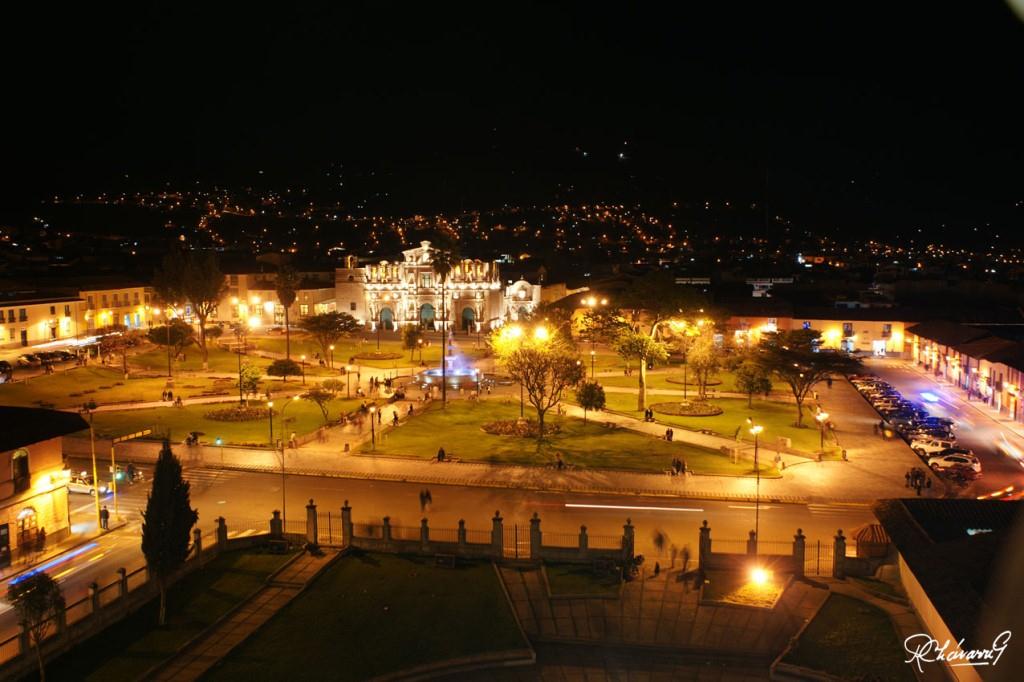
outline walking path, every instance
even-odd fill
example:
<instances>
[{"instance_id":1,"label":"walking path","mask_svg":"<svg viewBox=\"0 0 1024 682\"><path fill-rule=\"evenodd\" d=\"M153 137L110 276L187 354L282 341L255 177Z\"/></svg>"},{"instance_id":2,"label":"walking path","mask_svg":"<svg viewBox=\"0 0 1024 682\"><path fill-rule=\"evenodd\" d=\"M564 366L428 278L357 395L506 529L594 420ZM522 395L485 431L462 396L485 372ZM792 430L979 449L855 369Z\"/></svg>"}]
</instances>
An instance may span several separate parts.
<instances>
[{"instance_id":1,"label":"walking path","mask_svg":"<svg viewBox=\"0 0 1024 682\"><path fill-rule=\"evenodd\" d=\"M288 564L254 595L226 617L180 651L169 661L162 665L157 673L149 679L179 682L199 679L206 671L257 630L302 591L339 553L335 550L326 550L322 556L315 556L304 553Z\"/></svg>"}]
</instances>

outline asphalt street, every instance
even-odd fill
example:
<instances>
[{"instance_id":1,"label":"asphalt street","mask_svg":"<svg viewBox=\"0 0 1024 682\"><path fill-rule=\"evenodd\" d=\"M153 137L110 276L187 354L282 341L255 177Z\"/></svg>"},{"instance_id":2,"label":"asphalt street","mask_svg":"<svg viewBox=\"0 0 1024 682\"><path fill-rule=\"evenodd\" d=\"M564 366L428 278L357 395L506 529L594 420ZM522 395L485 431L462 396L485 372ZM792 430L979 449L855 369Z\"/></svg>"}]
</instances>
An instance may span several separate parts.
<instances>
[{"instance_id":1,"label":"asphalt street","mask_svg":"<svg viewBox=\"0 0 1024 682\"><path fill-rule=\"evenodd\" d=\"M351 503L355 523L378 523L387 514L394 526L417 526L424 515L434 528L455 528L462 518L470 530L490 530L493 513L500 510L507 526L528 529L531 515L538 512L544 533L577 533L583 523L591 535L620 536L627 516L636 528L636 551L654 559L666 555L655 550L653 539L657 531L666 537L665 547L689 545L695 559L699 524L707 518L715 541L742 541L755 524L755 505L747 503L541 492L460 486L433 486L433 505L421 514L419 495L421 487L415 484L290 475L285 478L288 526L294 532L304 528L307 501L314 498L320 512L332 512L337 522L344 499ZM218 516L225 516L231 537L267 530L271 511L281 507L281 479L280 475L198 468L186 470L204 534L212 532ZM82 551L47 562L46 570L61 581L68 604L87 596L89 583L109 584L116 579L119 566L132 570L144 564L140 551L141 515L152 470L144 465L147 482L122 488L118 505L125 526L83 546ZM856 526L874 521L866 505L811 505L761 504L760 523L762 541L790 541L799 527L811 542L829 543L839 527L849 534ZM78 532L94 528L94 507L88 495L72 495L73 525ZM14 614L6 603L0 602L0 640L18 632ZM109 495L103 501L113 513L113 502ZM72 461L73 468L84 463Z\"/></svg>"},{"instance_id":2,"label":"asphalt street","mask_svg":"<svg viewBox=\"0 0 1024 682\"><path fill-rule=\"evenodd\" d=\"M966 401L960 392L940 384L929 377L909 368L902 361L870 361L865 368L890 383L908 399L924 403L931 414L953 419L956 424L956 433L959 444L974 451L982 465L982 477L962 492L963 496L977 496L1012 486L1018 491L1024 490L1024 468L1019 460L1005 453L1011 449L1024 454L1024 440L998 421Z\"/></svg>"}]
</instances>

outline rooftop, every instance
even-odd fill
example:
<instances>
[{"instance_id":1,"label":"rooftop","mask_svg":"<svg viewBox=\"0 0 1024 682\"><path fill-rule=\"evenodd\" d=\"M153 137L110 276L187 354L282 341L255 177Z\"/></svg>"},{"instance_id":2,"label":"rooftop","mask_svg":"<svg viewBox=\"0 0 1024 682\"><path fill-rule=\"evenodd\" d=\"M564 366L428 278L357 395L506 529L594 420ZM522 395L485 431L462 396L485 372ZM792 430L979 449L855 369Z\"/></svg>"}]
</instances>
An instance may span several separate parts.
<instances>
[{"instance_id":1,"label":"rooftop","mask_svg":"<svg viewBox=\"0 0 1024 682\"><path fill-rule=\"evenodd\" d=\"M7 424L8 428L0 429L0 452L5 452L87 429L89 426L82 416L76 413L38 408L0 406L0 423Z\"/></svg>"}]
</instances>

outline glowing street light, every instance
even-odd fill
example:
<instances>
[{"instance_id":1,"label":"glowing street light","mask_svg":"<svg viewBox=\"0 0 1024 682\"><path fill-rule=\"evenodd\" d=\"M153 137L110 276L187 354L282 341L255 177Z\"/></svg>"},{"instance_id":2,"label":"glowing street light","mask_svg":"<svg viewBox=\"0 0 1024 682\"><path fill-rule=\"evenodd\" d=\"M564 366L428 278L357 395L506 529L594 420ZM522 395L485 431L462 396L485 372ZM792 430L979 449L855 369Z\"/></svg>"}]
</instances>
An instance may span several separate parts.
<instances>
[{"instance_id":1,"label":"glowing street light","mask_svg":"<svg viewBox=\"0 0 1024 682\"><path fill-rule=\"evenodd\" d=\"M819 424L820 438L820 446L822 454L824 454L824 437L825 427L829 414L823 411L819 411L815 416L815 418Z\"/></svg>"},{"instance_id":2,"label":"glowing street light","mask_svg":"<svg viewBox=\"0 0 1024 682\"><path fill-rule=\"evenodd\" d=\"M302 376L302 384L305 385L306 381L305 375L306 355L302 354L300 357L301 362Z\"/></svg>"},{"instance_id":3,"label":"glowing street light","mask_svg":"<svg viewBox=\"0 0 1024 682\"><path fill-rule=\"evenodd\" d=\"M754 462L756 477L755 512L755 530L754 534L755 548L755 558L757 554L757 548L759 540L759 492L760 478L759 455L759 435L763 430L763 425L755 424L752 418L748 418L749 431L754 437Z\"/></svg>"}]
</instances>

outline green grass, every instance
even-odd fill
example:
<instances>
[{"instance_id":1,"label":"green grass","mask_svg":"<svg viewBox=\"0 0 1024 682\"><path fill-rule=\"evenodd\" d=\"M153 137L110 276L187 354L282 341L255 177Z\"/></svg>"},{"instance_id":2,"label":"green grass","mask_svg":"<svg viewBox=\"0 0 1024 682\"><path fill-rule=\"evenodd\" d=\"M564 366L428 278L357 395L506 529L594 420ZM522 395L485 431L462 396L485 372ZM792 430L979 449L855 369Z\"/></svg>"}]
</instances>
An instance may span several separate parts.
<instances>
[{"instance_id":1,"label":"green grass","mask_svg":"<svg viewBox=\"0 0 1024 682\"><path fill-rule=\"evenodd\" d=\"M130 376L126 382L122 370L93 365L86 367L79 367L31 378L27 381L0 385L0 404L11 405L34 406L46 403L58 408L78 407L92 399L99 405L122 402L159 400L161 394L166 388L166 377L139 378ZM213 391L225 391L229 394L237 390L237 384L230 381L217 381L204 377L178 378L174 387L175 393L187 398Z\"/></svg>"},{"instance_id":2,"label":"green grass","mask_svg":"<svg viewBox=\"0 0 1024 682\"><path fill-rule=\"evenodd\" d=\"M760 443L767 448L773 447L778 436L791 437L793 448L810 453L820 450L820 434L811 412L805 408L804 423L810 422L814 427L795 428L796 410L795 404L755 399L749 409L745 398L721 398L708 401L724 409L722 414L708 417L689 417L660 414L655 415L660 423L692 430L708 429L724 437L733 438L738 426L742 440L752 443L754 438L749 432L746 420L748 416L765 428L760 436ZM636 410L637 397L635 393L610 393L606 394L607 409L643 419L643 412ZM649 406L661 402L673 402L682 399L677 396L661 396L648 394L647 401Z\"/></svg>"},{"instance_id":3,"label":"green grass","mask_svg":"<svg viewBox=\"0 0 1024 682\"><path fill-rule=\"evenodd\" d=\"M869 590L889 596L900 598L906 598L906 595L900 587L891 583L871 577L851 577L850 579Z\"/></svg>"},{"instance_id":4,"label":"green grass","mask_svg":"<svg viewBox=\"0 0 1024 682\"><path fill-rule=\"evenodd\" d=\"M550 411L545 423L560 425L561 431L539 443L534 439L486 434L480 429L484 423L519 418L519 404L493 399L484 402L452 401L444 410L436 403L398 428L387 432L385 440L376 447L377 453L410 455L422 458L434 458L439 447L444 447L447 454L464 460L527 465L554 464L558 452L566 463L581 467L611 468L660 473L668 469L674 457L684 458L688 466L698 473L741 475L753 475L753 468L750 462L732 463L731 459L717 451L676 441L672 443L622 428L609 429L592 421L586 424L580 419L556 416ZM778 475L773 468L762 464L762 475ZM362 447L364 452L371 451L368 444ZM527 416L532 416L527 405Z\"/></svg>"},{"instance_id":5,"label":"green grass","mask_svg":"<svg viewBox=\"0 0 1024 682\"><path fill-rule=\"evenodd\" d=\"M776 574L764 585L753 584L745 573L730 571L707 571L705 577L705 582L702 589L702 599L725 603L763 608L771 608L784 589L788 576Z\"/></svg>"},{"instance_id":6,"label":"green grass","mask_svg":"<svg viewBox=\"0 0 1024 682\"><path fill-rule=\"evenodd\" d=\"M424 664L481 653L517 649L526 647L491 564L474 563L453 568L436 567L431 560L380 554L352 554L328 569L313 585L273 617L261 630L244 642L206 675L205 680L363 680Z\"/></svg>"},{"instance_id":7,"label":"green grass","mask_svg":"<svg viewBox=\"0 0 1024 682\"><path fill-rule=\"evenodd\" d=\"M382 334L380 349L382 353L398 353L401 357L393 359L355 359L353 364L381 368L403 367L420 364L420 351L416 352L410 361L410 350L404 349L396 332ZM335 368L342 367L351 359L360 354L371 354L377 351L377 338L374 332L362 332L335 344L334 361ZM306 354L308 360L312 362L315 353L321 352L319 345L302 332L292 334L291 341L292 356L297 359L299 355ZM430 334L426 339L422 354L423 361L432 366L440 364L441 354L441 334ZM259 350L284 354L285 350L285 337L280 336L255 337L250 340ZM461 334L455 337L455 345L459 352L471 360L484 356L482 349L474 348L477 336L467 337ZM486 335L481 335L482 342L486 340ZM430 340L430 345L426 346L426 340Z\"/></svg>"},{"instance_id":8,"label":"green grass","mask_svg":"<svg viewBox=\"0 0 1024 682\"><path fill-rule=\"evenodd\" d=\"M649 372L647 376L647 385L649 389L670 390L682 391L684 387L682 383L675 383L668 380L672 379L681 382L683 377L682 367L673 367L670 369L653 372ZM639 379L635 370L632 377L623 375L599 377L599 382L606 386L637 389ZM736 388L734 375L727 371L721 371L715 376L714 380L722 382L716 385L710 385L709 388L719 392L741 392ZM686 386L688 398L695 397L697 388L692 371L686 376L690 383ZM779 390L779 386L775 384L774 389Z\"/></svg>"},{"instance_id":9,"label":"green grass","mask_svg":"<svg viewBox=\"0 0 1024 682\"><path fill-rule=\"evenodd\" d=\"M211 339L209 343L209 372L220 372L237 373L238 361L237 354L218 347ZM154 346L149 350L129 356L129 363L136 366L166 373L167 365L167 354L164 348ZM202 354L197 346L192 346L184 350L185 361L172 360L172 371L203 371L202 362ZM242 358L243 363L248 362L264 368L270 364L270 360L257 357L253 355L247 355Z\"/></svg>"},{"instance_id":10,"label":"green grass","mask_svg":"<svg viewBox=\"0 0 1024 682\"><path fill-rule=\"evenodd\" d=\"M618 595L621 587L621 579L619 575L596 575L592 566L572 564L562 564L554 563L544 565L549 587L552 595L596 595L601 596Z\"/></svg>"},{"instance_id":11,"label":"green grass","mask_svg":"<svg viewBox=\"0 0 1024 682\"><path fill-rule=\"evenodd\" d=\"M181 441L191 430L204 433L200 440L209 443L220 437L225 444L246 445L266 445L269 441L269 423L267 419L239 422L210 420L204 417L204 413L231 406L219 403L190 405L181 408L169 407L94 413L93 419L96 436L101 437L131 433L148 427L161 434L169 430L172 440ZM290 402L283 415L286 421L282 423L281 406L275 402L274 429L274 438L286 440L292 431L302 435L313 431L323 425L322 413L315 404L306 400ZM357 408L361 401L356 399L331 401L328 414L332 420L341 412L349 412Z\"/></svg>"},{"instance_id":12,"label":"green grass","mask_svg":"<svg viewBox=\"0 0 1024 682\"><path fill-rule=\"evenodd\" d=\"M168 621L165 627L157 627L158 599L151 602L135 613L109 627L95 637L80 644L47 667L47 678L57 680L122 680L137 679L149 669L171 656L182 646L258 589L270 574L282 566L290 556L260 554L242 551L227 553L216 558L208 565L184 578L168 591Z\"/></svg>"},{"instance_id":13,"label":"green grass","mask_svg":"<svg viewBox=\"0 0 1024 682\"><path fill-rule=\"evenodd\" d=\"M904 650L887 614L875 606L844 595L832 594L828 599L787 656L784 662L832 674L844 678L855 675L861 678L913 682L915 676L910 666L905 663Z\"/></svg>"}]
</instances>

